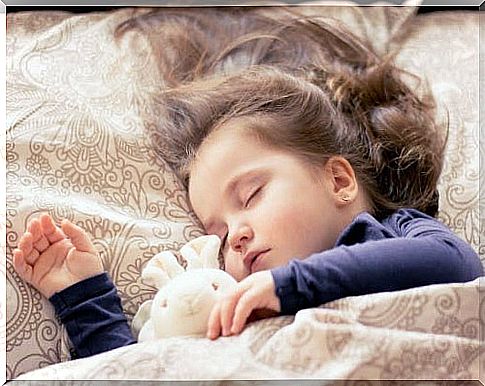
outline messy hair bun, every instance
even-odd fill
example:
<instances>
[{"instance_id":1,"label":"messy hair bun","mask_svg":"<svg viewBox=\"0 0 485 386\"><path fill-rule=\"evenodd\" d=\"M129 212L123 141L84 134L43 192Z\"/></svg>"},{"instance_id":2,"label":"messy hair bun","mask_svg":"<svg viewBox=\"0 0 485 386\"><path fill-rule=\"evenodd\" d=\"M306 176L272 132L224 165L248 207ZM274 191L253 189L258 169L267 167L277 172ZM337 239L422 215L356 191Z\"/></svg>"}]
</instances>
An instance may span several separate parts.
<instances>
[{"instance_id":1,"label":"messy hair bun","mask_svg":"<svg viewBox=\"0 0 485 386\"><path fill-rule=\"evenodd\" d=\"M359 68L351 68L345 63L335 65L331 74L312 80L328 90L339 111L346 116L352 128L348 134L358 136L367 150L365 160L369 166L362 177L369 193L376 212L384 215L400 207L411 207L419 209L428 214L435 215L438 208L438 195L436 187L442 168L445 142L441 126L436 123L434 117L435 105L430 95L420 98L402 81L401 76L408 75L396 68L389 58L373 65Z\"/></svg>"},{"instance_id":2,"label":"messy hair bun","mask_svg":"<svg viewBox=\"0 0 485 386\"><path fill-rule=\"evenodd\" d=\"M437 209L437 181L442 168L444 141L440 128L434 121L434 103L430 96L418 97L403 80L404 73L393 64L392 57L381 58L372 49L370 44L362 41L330 20L297 16L295 12L278 9L278 17L269 17L256 9L205 9L196 13L186 10L161 11L131 20L121 26L121 31L153 24L155 19L163 25L162 35L149 34L153 47L159 46L159 60L167 90L156 97L155 103L160 109L159 121L152 133L155 146L188 184L187 168L204 139L223 122L236 117L258 117L257 134L274 145L287 148L312 162L323 162L331 155L343 155L351 163L368 197L375 216L384 216L400 207L413 207L435 216Z\"/></svg>"}]
</instances>

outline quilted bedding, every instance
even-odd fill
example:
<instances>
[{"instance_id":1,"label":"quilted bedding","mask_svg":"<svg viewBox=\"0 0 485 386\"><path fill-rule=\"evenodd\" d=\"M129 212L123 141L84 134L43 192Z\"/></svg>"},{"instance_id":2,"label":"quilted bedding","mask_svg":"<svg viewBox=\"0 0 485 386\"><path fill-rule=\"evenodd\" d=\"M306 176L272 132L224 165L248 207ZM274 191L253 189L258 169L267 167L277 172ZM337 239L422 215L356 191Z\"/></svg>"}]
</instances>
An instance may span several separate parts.
<instances>
[{"instance_id":1,"label":"quilted bedding","mask_svg":"<svg viewBox=\"0 0 485 386\"><path fill-rule=\"evenodd\" d=\"M322 307L300 311L293 317L280 317L258 321L251 324L238 336L220 338L214 342L204 338L179 337L135 344L92 357L50 366L22 375L19 379L49 380L82 379L294 379L456 379L478 379L480 353L485 355L485 350L478 340L479 320L477 312L479 301L479 279L466 284L436 285L403 291L342 299Z\"/></svg>"}]
</instances>

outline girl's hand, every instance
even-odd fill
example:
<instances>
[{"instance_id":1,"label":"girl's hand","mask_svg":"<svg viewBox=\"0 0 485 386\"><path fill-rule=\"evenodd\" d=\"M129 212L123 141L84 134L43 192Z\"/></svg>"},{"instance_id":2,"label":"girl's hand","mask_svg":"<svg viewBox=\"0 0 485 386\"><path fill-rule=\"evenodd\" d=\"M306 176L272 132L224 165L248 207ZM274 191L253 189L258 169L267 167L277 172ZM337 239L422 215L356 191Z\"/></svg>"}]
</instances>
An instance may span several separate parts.
<instances>
[{"instance_id":1,"label":"girl's hand","mask_svg":"<svg viewBox=\"0 0 485 386\"><path fill-rule=\"evenodd\" d=\"M222 328L222 335L226 336L240 333L252 311L258 309L267 309L278 312L280 311L280 302L275 293L275 284L270 270L257 272L240 281L233 292L227 295L216 304L212 310L209 319L207 337L211 339L215 339L220 336Z\"/></svg>"},{"instance_id":2,"label":"girl's hand","mask_svg":"<svg viewBox=\"0 0 485 386\"><path fill-rule=\"evenodd\" d=\"M20 239L18 246L13 252L13 266L21 278L33 286L48 298L54 294L80 281L100 273L104 272L101 260L87 233L81 228L67 220L63 220L60 228L56 226L49 215L43 215L38 219L34 219L29 222L27 230Z\"/></svg>"}]
</instances>

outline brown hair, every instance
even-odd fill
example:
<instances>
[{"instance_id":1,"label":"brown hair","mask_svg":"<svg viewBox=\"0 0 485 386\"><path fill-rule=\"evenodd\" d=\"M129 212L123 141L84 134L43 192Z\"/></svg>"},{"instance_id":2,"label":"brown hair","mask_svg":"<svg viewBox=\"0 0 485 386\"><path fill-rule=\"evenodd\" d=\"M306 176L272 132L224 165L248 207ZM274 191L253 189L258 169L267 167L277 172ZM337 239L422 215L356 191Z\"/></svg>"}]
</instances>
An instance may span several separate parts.
<instances>
[{"instance_id":1,"label":"brown hair","mask_svg":"<svg viewBox=\"0 0 485 386\"><path fill-rule=\"evenodd\" d=\"M170 13L148 15L178 25L164 33L178 33L184 37L178 47L184 47L193 31L198 30L191 45L200 51L185 58L181 51L171 63L178 62L177 71L163 72L170 86L153 101L159 106L160 125L150 134L160 154L188 184L190 165L199 147L211 132L229 120L238 117L256 118L250 129L268 144L286 149L313 164L323 164L330 155L340 155L349 160L368 197L375 215L381 217L401 207L413 207L432 215L437 211L437 181L441 171L445 140L434 118L434 105L430 96L420 98L400 79L404 73L392 63L393 54L381 59L370 47L350 33L321 19L297 17L290 11L291 17L269 18L253 10L247 12L230 10L225 13L218 9L199 15L180 13L170 19ZM202 22L214 29L227 28L228 18L240 12L246 22L230 29L230 42L225 35L211 35L211 31L203 33L198 29ZM122 26L123 31L141 24L138 20ZM241 61L237 65L230 64L236 52ZM177 24L177 17L185 20Z\"/></svg>"}]
</instances>

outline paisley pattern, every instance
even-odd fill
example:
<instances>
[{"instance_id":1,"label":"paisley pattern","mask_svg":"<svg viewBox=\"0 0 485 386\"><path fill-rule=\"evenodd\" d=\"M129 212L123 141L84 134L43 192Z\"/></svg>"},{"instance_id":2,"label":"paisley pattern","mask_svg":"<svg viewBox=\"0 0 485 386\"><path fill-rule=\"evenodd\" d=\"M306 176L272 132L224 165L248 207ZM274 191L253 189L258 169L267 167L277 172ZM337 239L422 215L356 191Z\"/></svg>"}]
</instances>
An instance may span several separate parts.
<instances>
[{"instance_id":1,"label":"paisley pattern","mask_svg":"<svg viewBox=\"0 0 485 386\"><path fill-rule=\"evenodd\" d=\"M203 233L187 203L186 193L168 167L156 158L146 139L141 134L143 123L139 117L140 103L134 103L133 96L141 100L149 90L157 90L156 77L150 78L146 74L156 74L148 46L138 47L136 59L129 51L116 48L112 38L114 26L132 13L124 10L114 15L72 16L66 13L51 15L42 25L34 12L9 15L8 43L9 47L7 98L7 268L7 378L13 378L23 372L69 359L69 347L65 333L56 319L50 303L35 290L22 282L14 272L11 262L11 253L29 220L44 212L51 214L56 221L68 218L88 231L118 289L128 318L132 317L141 303L153 295L153 289L140 283L140 272L145 262L162 250L177 250L191 238Z\"/></svg>"},{"instance_id":2,"label":"paisley pattern","mask_svg":"<svg viewBox=\"0 0 485 386\"><path fill-rule=\"evenodd\" d=\"M296 378L407 379L412 378L477 379L479 366L485 374L484 361L479 362L478 332L485 333L484 292L477 281L463 285L444 285L340 300L318 308L302 311L294 317L280 317L254 322L239 336L209 342L203 339L183 338L139 344L78 361L69 361L69 341L49 302L18 278L11 264L12 251L29 220L46 211L57 221L66 217L88 231L118 289L126 315L131 320L139 305L153 295L153 290L139 281L143 265L155 254L164 250L176 250L203 231L190 209L185 191L170 168L154 154L142 132L147 115L157 119L148 102L162 87L149 44L137 33L130 33L116 43L113 39L114 26L134 14L148 11L142 8L126 8L115 11L73 15L65 12L25 12L8 14L7 49L6 237L6 270L7 310L6 319L7 379L104 379ZM401 44L402 50L397 59L404 68L427 78L436 96L441 120L449 114L449 136L445 166L440 182L440 219L478 250L485 262L485 252L480 242L484 221L479 221L478 120L478 15L473 13L444 13L413 16L414 10L385 7L356 8L338 7L307 7L305 12L330 16L348 25L357 35L372 36L376 49L383 53ZM404 35L405 25L411 26L411 33Z\"/></svg>"},{"instance_id":3,"label":"paisley pattern","mask_svg":"<svg viewBox=\"0 0 485 386\"><path fill-rule=\"evenodd\" d=\"M123 379L257 379L265 378L348 379L341 384L352 385L363 379L451 379L470 380L479 378L479 357L485 353L478 339L479 320L476 307L480 295L479 278L471 283L435 285L401 291L342 299L317 308L302 310L293 317L287 316L257 321L247 326L239 336L220 338L214 341L203 338L180 337L140 343L121 348L92 357L53 365L21 375L18 379L26 380ZM374 325L366 310L372 309L376 314L384 314L390 303L405 303L422 296L428 300L416 320L417 327L399 328L393 320ZM452 314L447 314L451 309L455 310L451 329L441 327L440 317L450 318Z\"/></svg>"}]
</instances>

